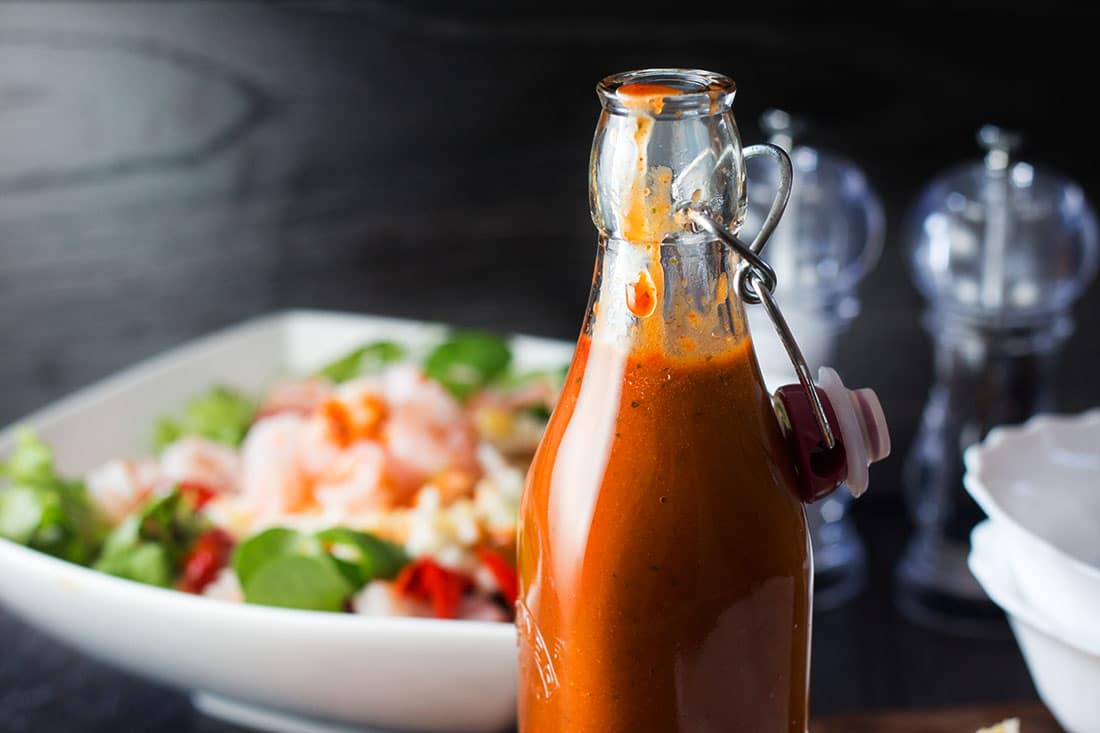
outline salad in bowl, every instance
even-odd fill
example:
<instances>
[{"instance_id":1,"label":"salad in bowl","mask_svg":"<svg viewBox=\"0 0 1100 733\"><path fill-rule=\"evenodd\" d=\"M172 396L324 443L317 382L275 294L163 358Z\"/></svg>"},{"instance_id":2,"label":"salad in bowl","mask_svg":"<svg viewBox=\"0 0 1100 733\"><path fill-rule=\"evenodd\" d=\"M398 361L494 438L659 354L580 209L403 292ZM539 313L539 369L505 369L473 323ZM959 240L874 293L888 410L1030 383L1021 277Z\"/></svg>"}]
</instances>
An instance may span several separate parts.
<instances>
[{"instance_id":1,"label":"salad in bowl","mask_svg":"<svg viewBox=\"0 0 1100 733\"><path fill-rule=\"evenodd\" d=\"M483 332L456 332L415 353L397 340L372 340L309 373L282 378L253 393L220 383L191 398L180 411L149 426L149 449L145 454L104 456L100 464L75 476L57 470L50 446L28 429L20 430L0 467L0 537L113 576L227 602L370 616L512 621L516 590L514 562L515 524L524 474L564 379L564 367L526 371L515 369L508 341Z\"/></svg>"}]
</instances>

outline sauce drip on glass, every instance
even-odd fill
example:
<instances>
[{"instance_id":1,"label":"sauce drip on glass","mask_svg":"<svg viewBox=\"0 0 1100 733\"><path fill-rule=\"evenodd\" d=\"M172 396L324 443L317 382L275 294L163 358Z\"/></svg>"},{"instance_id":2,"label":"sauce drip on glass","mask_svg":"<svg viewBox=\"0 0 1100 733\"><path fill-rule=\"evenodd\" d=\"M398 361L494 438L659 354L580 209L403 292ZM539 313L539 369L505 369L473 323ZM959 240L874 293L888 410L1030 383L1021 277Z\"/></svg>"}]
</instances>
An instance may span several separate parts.
<instances>
[{"instance_id":1,"label":"sauce drip on glass","mask_svg":"<svg viewBox=\"0 0 1100 733\"><path fill-rule=\"evenodd\" d=\"M646 318L653 314L656 307L656 287L653 279L650 275L648 270L640 270L635 281L627 285L627 306L631 313L638 318Z\"/></svg>"}]
</instances>

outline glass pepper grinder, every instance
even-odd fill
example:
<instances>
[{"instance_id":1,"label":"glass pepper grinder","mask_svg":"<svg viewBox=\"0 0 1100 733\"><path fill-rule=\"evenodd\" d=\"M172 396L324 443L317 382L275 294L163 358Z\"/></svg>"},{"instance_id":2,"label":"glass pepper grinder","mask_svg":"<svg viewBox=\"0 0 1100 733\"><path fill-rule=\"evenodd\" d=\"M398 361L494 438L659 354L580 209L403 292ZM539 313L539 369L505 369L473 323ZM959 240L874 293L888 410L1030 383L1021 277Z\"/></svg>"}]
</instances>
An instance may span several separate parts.
<instances>
[{"instance_id":1,"label":"glass pepper grinder","mask_svg":"<svg viewBox=\"0 0 1100 733\"><path fill-rule=\"evenodd\" d=\"M812 371L835 360L837 338L859 312L858 284L876 264L882 250L884 221L881 204L860 169L841 156L797 143L797 137L805 131L804 122L777 108L764 112L759 124L771 142L789 153L794 172L790 198L786 211L771 237L764 256L777 274L776 297ZM865 581L865 555L863 545L847 512L852 497L849 491L838 491L806 508L813 546L815 610L827 610L844 604L860 591ZM762 309L748 309L749 321L757 356L768 388L773 390L796 377L783 346ZM762 183L748 186L747 230L758 231L767 215L775 186L775 168L759 158L746 161L748 181Z\"/></svg>"},{"instance_id":2,"label":"glass pepper grinder","mask_svg":"<svg viewBox=\"0 0 1100 733\"><path fill-rule=\"evenodd\" d=\"M971 527L984 516L963 488L963 452L996 425L1022 422L1032 415L1055 409L1054 370L1059 350L1072 331L1071 305L1090 281L1097 267L1097 224L1081 188L1065 178L1014 158L1021 136L993 126L983 126L977 139L986 152L984 162L962 165L933 180L916 202L904 230L916 286L928 302L924 323L934 341L935 378L905 470L906 497L916 529L897 570L899 608L913 621L975 636L1000 627L990 622L1000 617L965 566Z\"/></svg>"}]
</instances>

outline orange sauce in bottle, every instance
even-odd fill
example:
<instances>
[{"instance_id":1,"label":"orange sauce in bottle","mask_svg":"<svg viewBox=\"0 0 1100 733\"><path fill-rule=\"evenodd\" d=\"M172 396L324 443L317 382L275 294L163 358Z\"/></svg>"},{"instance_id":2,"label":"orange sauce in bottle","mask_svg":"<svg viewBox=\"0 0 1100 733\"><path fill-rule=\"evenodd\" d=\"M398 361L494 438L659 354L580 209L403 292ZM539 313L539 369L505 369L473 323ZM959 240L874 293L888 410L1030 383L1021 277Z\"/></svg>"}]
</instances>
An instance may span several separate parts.
<instances>
[{"instance_id":1,"label":"orange sauce in bottle","mask_svg":"<svg viewBox=\"0 0 1100 733\"><path fill-rule=\"evenodd\" d=\"M669 733L684 731L805 733L809 596L809 559L805 526L788 455L747 340L712 358L673 358L656 349L633 350L627 359L582 336L558 409L532 467L522 508L520 633L526 637L521 656L520 730L526 733ZM622 389L607 395L606 375L588 375L611 368L620 375Z\"/></svg>"},{"instance_id":2,"label":"orange sauce in bottle","mask_svg":"<svg viewBox=\"0 0 1100 733\"><path fill-rule=\"evenodd\" d=\"M522 503L519 535L520 733L806 733L811 569L808 534L790 457L757 365L740 306L728 300L723 276L711 291L713 301L689 319L661 276L660 246L652 246L649 267L660 285L614 285L605 262L599 318L591 307L557 406L530 469ZM620 329L610 314L612 298L624 299L635 320Z\"/></svg>"}]
</instances>

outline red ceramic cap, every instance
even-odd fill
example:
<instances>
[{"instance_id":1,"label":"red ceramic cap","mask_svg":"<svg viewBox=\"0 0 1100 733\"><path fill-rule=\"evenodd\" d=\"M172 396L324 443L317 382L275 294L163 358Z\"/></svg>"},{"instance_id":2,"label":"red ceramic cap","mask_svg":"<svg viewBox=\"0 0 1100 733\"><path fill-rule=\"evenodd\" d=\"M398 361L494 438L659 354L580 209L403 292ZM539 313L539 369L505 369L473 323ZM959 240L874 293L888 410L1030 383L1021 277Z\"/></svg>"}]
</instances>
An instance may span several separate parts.
<instances>
[{"instance_id":1,"label":"red ceramic cap","mask_svg":"<svg viewBox=\"0 0 1100 733\"><path fill-rule=\"evenodd\" d=\"M821 367L815 387L836 441L834 449L826 449L811 403L801 385L787 385L776 391L776 399L786 413L788 435L799 474L802 499L807 502L815 501L829 494L843 481L854 496L860 496L868 486L870 464L886 457L890 451L890 439L883 410L876 394L870 389L851 390L845 387L838 374L830 368Z\"/></svg>"},{"instance_id":2,"label":"red ceramic cap","mask_svg":"<svg viewBox=\"0 0 1100 733\"><path fill-rule=\"evenodd\" d=\"M835 446L831 449L825 448L824 439L808 396L800 384L782 386L775 392L775 397L782 407L786 417L788 441L792 450L800 483L800 497L807 504L829 495L843 481L848 472L846 453L842 435L834 428ZM838 425L838 419L826 393L816 388L831 427Z\"/></svg>"}]
</instances>

